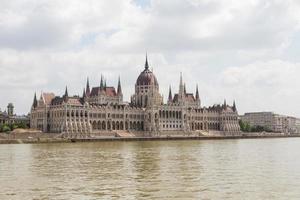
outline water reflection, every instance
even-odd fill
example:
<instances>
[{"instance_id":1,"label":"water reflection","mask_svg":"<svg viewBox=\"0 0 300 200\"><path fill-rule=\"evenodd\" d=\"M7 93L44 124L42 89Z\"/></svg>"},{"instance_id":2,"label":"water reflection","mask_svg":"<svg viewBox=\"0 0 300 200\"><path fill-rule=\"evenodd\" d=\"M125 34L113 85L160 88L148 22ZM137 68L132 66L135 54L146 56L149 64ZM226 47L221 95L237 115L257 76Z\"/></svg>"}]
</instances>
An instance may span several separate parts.
<instances>
[{"instance_id":1,"label":"water reflection","mask_svg":"<svg viewBox=\"0 0 300 200\"><path fill-rule=\"evenodd\" d=\"M213 141L170 141L136 142L110 142L61 144L9 145L0 145L0 199L138 199L222 199L226 198L233 199L296 199L300 197L299 187L300 183L299 139L235 140Z\"/></svg>"}]
</instances>

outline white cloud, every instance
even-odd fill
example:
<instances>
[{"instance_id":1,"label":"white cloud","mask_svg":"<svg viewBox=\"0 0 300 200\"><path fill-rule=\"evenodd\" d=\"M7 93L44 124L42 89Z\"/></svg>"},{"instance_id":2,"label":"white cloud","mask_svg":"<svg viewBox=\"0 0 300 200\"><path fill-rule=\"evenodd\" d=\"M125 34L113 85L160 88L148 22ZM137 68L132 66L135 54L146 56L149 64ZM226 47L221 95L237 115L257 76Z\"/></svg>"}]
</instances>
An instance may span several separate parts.
<instances>
[{"instance_id":1,"label":"white cloud","mask_svg":"<svg viewBox=\"0 0 300 200\"><path fill-rule=\"evenodd\" d=\"M251 107L252 109L257 111L262 110L269 110L287 114L299 115L300 109L297 105L300 99L300 87L299 89L300 81L299 77L300 73L300 63L292 63L280 60L272 60L265 62L257 62L241 67L231 67L224 70L221 75L220 84L225 92L231 91L233 96L237 98L243 112L247 112L247 108Z\"/></svg>"},{"instance_id":2,"label":"white cloud","mask_svg":"<svg viewBox=\"0 0 300 200\"><path fill-rule=\"evenodd\" d=\"M13 101L18 112L25 113L29 111L34 92L44 90L62 94L65 86L69 86L70 93L81 94L87 76L89 76L93 85L98 85L101 73L107 76L109 85L116 85L118 75L121 75L126 101L134 91L134 83L144 64L144 53L148 51L151 64L159 81L161 90L166 98L169 83L175 93L178 88L179 72L183 71L188 90L194 92L196 83L198 83L204 105L221 102L226 97L230 100L236 99L241 112L267 109L285 113L290 113L300 116L300 111L295 108L300 96L296 86L299 82L297 78L299 64L295 61L284 60L284 56L299 32L299 2L292 0L253 0L247 1L229 0L152 0L148 3L125 0L102 1L98 0L68 0L64 1L56 0L49 1L43 0L1 0L0 13L0 90L1 94L0 105L2 111L8 102Z\"/></svg>"}]
</instances>

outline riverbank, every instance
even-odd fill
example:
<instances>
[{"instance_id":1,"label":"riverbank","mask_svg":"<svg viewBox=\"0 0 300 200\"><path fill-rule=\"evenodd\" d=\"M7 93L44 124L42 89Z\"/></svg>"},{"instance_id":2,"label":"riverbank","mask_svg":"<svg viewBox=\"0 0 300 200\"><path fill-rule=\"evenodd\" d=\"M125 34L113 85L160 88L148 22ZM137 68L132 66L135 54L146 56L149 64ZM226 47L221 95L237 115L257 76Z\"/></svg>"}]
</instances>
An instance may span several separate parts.
<instances>
[{"instance_id":1,"label":"riverbank","mask_svg":"<svg viewBox=\"0 0 300 200\"><path fill-rule=\"evenodd\" d=\"M300 137L300 135L244 135L242 136L177 136L143 137L109 137L87 138L75 138L71 139L65 138L48 138L26 139L0 139L0 144L33 144L54 143L65 143L88 142L92 142L115 141L144 141L177 140L216 140L239 139L256 139L279 138L287 138Z\"/></svg>"}]
</instances>

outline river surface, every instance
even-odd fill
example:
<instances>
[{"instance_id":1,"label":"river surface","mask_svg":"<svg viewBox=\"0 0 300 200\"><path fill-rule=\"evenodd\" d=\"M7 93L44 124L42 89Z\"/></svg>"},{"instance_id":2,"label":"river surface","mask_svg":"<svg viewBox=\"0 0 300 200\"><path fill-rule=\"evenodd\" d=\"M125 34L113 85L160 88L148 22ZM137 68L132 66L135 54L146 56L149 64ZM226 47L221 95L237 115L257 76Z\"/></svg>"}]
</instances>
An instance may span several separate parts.
<instances>
[{"instance_id":1,"label":"river surface","mask_svg":"<svg viewBox=\"0 0 300 200\"><path fill-rule=\"evenodd\" d=\"M0 199L77 199L81 200L89 199L208 199L300 199L300 138L283 138L281 139L259 139L192 141L157 141L77 143L49 144L34 144L0 145Z\"/></svg>"}]
</instances>

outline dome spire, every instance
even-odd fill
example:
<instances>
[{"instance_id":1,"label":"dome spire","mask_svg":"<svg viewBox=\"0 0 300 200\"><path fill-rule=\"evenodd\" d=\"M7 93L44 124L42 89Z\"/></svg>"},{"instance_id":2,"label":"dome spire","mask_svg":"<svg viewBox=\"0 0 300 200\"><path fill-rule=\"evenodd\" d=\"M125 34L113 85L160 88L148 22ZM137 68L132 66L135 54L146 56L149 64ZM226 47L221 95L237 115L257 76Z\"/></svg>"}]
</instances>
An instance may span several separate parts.
<instances>
[{"instance_id":1,"label":"dome spire","mask_svg":"<svg viewBox=\"0 0 300 200\"><path fill-rule=\"evenodd\" d=\"M149 66L147 56L147 51L146 53L146 57L145 66L145 70L148 70L149 68Z\"/></svg>"}]
</instances>

